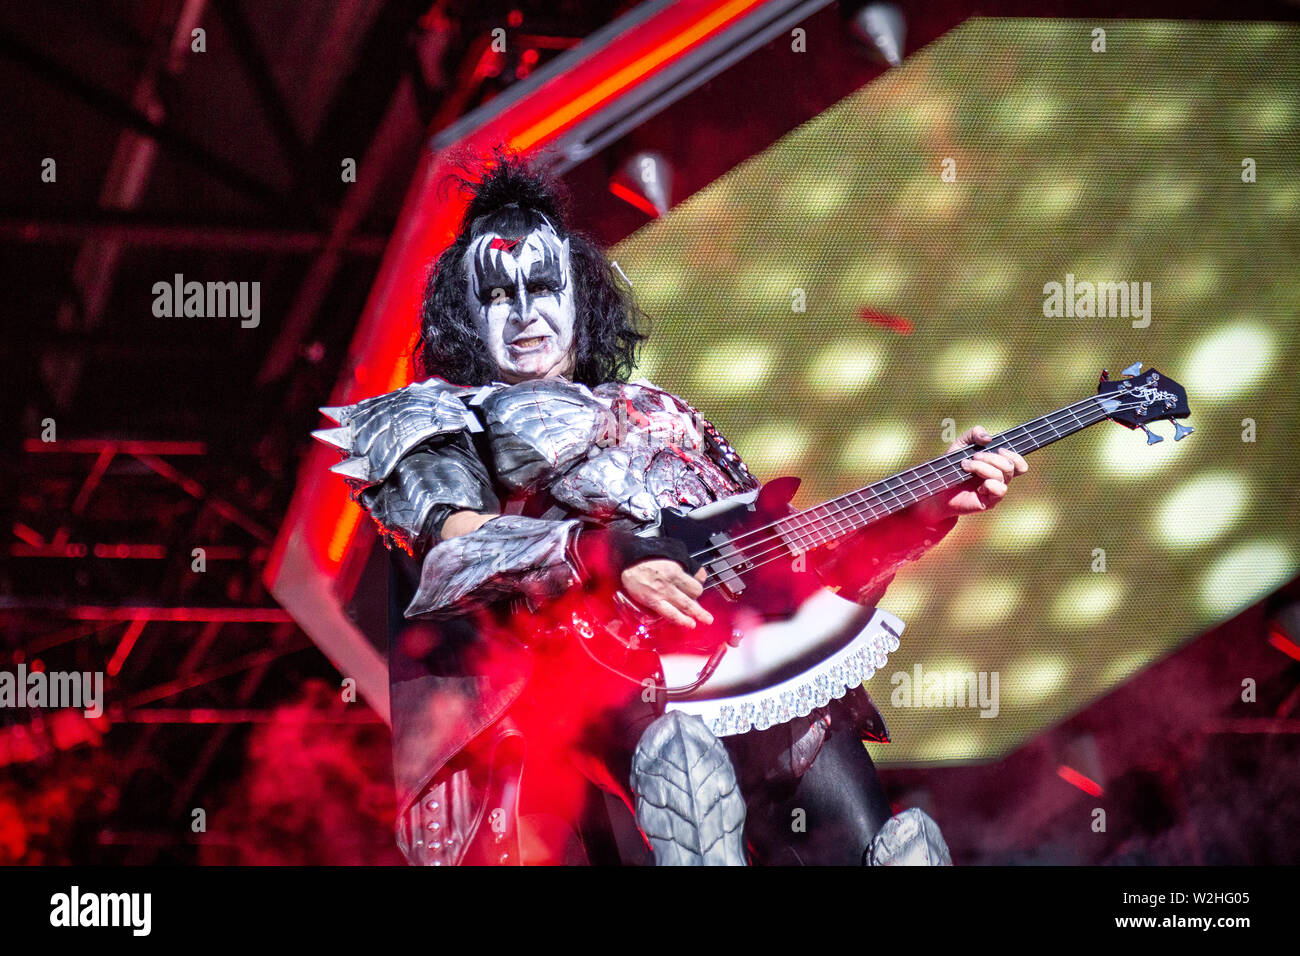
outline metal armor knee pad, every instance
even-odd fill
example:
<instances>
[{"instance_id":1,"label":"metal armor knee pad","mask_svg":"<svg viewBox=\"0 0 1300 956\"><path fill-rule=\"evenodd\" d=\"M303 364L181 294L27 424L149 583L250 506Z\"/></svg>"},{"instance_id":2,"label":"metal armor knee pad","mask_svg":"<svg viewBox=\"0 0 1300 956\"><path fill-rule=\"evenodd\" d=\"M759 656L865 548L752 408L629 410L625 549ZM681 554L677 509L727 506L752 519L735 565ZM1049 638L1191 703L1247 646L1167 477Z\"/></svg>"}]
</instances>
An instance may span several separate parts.
<instances>
[{"instance_id":1,"label":"metal armor knee pad","mask_svg":"<svg viewBox=\"0 0 1300 956\"><path fill-rule=\"evenodd\" d=\"M918 808L911 808L887 819L864 853L864 864L879 866L952 866L950 851L935 821Z\"/></svg>"},{"instance_id":2,"label":"metal armor knee pad","mask_svg":"<svg viewBox=\"0 0 1300 956\"><path fill-rule=\"evenodd\" d=\"M745 805L728 752L699 717L671 711L650 724L638 742L633 758L631 781L637 823L652 845L656 865L746 865L743 841Z\"/></svg>"}]
</instances>

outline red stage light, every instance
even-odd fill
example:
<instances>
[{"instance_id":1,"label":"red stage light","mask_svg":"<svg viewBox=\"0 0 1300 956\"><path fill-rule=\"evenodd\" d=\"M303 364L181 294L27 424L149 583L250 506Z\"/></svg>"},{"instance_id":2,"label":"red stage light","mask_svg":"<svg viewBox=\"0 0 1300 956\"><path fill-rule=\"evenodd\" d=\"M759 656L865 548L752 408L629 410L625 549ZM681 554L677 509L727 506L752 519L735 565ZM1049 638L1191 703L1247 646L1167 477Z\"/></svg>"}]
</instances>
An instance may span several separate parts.
<instances>
[{"instance_id":1,"label":"red stage light","mask_svg":"<svg viewBox=\"0 0 1300 956\"><path fill-rule=\"evenodd\" d=\"M612 182L609 187L609 191L614 195L630 204L653 218L659 218L659 212L650 201L619 182Z\"/></svg>"},{"instance_id":2,"label":"red stage light","mask_svg":"<svg viewBox=\"0 0 1300 956\"><path fill-rule=\"evenodd\" d=\"M1063 765L1058 768L1057 773L1062 779L1093 797L1101 797L1104 792L1103 788L1097 783L1070 767Z\"/></svg>"},{"instance_id":3,"label":"red stage light","mask_svg":"<svg viewBox=\"0 0 1300 956\"><path fill-rule=\"evenodd\" d=\"M1270 628L1269 637L1269 643L1280 651L1296 660L1300 660L1300 646L1293 641L1277 626L1273 624Z\"/></svg>"},{"instance_id":4,"label":"red stage light","mask_svg":"<svg viewBox=\"0 0 1300 956\"><path fill-rule=\"evenodd\" d=\"M132 621L119 644L115 650L106 667L106 673L110 676L117 676L144 628L146 621L138 618Z\"/></svg>"}]
</instances>

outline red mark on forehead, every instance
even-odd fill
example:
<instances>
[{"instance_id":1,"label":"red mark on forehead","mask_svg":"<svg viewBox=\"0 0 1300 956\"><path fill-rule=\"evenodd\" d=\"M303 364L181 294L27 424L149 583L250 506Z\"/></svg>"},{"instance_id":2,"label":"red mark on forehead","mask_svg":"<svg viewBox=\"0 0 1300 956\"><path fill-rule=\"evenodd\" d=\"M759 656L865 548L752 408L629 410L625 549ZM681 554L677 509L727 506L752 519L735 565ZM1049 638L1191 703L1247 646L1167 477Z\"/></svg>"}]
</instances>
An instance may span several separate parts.
<instances>
[{"instance_id":1,"label":"red mark on forehead","mask_svg":"<svg viewBox=\"0 0 1300 956\"><path fill-rule=\"evenodd\" d=\"M502 250L507 252L513 254L514 250L523 239L524 237L520 236L513 239L507 239L499 236L492 239L489 248L495 250Z\"/></svg>"}]
</instances>

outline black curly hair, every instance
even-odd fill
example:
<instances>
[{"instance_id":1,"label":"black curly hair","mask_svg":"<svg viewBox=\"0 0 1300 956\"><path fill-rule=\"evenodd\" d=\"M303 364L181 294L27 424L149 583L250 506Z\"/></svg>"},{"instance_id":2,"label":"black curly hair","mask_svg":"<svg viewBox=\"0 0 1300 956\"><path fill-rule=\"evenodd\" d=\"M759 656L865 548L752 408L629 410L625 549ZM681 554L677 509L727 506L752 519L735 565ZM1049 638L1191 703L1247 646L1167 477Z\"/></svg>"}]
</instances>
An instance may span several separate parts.
<instances>
[{"instance_id":1,"label":"black curly hair","mask_svg":"<svg viewBox=\"0 0 1300 956\"><path fill-rule=\"evenodd\" d=\"M472 239L486 231L511 236L523 235L548 220L560 239L569 239L570 263L575 285L574 381L592 387L607 381L625 382L635 366L637 348L646 337L644 316L594 240L565 226L564 199L558 185L520 155L498 147L490 160L480 164L475 177L454 176L458 183L472 194L455 240L438 258L428 276L420 314L420 337L414 353L415 367L424 377L437 376L459 385L481 385L497 379L498 372L478 334L462 266L463 257Z\"/></svg>"}]
</instances>

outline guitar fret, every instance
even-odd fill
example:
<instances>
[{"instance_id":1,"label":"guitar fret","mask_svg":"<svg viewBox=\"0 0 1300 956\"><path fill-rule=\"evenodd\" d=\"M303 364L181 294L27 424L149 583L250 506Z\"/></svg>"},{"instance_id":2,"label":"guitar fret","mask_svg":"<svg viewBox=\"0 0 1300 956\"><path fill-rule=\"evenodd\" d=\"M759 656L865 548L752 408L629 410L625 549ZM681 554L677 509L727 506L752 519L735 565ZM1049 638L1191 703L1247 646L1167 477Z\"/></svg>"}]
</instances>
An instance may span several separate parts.
<instances>
[{"instance_id":1,"label":"guitar fret","mask_svg":"<svg viewBox=\"0 0 1300 956\"><path fill-rule=\"evenodd\" d=\"M980 449L967 447L850 492L776 522L779 533L788 548L805 552L844 537L932 495L956 488L970 479L971 475L961 468L961 462ZM1006 446L1022 456L1109 417L1098 401L1094 400L1081 415L1078 407L1068 406L994 436L988 447L991 451Z\"/></svg>"}]
</instances>

